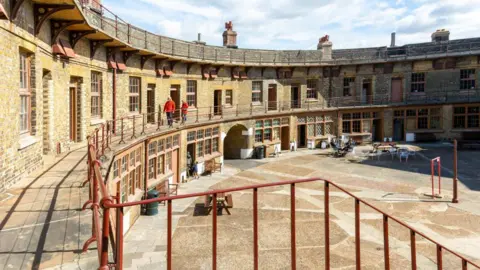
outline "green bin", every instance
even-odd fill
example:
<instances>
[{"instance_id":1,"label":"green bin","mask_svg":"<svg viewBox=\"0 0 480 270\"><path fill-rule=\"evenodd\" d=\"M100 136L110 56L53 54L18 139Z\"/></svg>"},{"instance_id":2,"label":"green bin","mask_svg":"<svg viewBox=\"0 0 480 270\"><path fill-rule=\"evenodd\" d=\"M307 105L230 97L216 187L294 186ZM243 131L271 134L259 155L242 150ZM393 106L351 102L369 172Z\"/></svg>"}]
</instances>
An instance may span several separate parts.
<instances>
[{"instance_id":1,"label":"green bin","mask_svg":"<svg viewBox=\"0 0 480 270\"><path fill-rule=\"evenodd\" d=\"M158 208L159 202L151 202L153 203L148 203L146 206L146 210L145 214L148 216L153 216L158 214ZM159 197L159 193L157 190L153 189L147 192L147 199L152 199L157 198Z\"/></svg>"}]
</instances>

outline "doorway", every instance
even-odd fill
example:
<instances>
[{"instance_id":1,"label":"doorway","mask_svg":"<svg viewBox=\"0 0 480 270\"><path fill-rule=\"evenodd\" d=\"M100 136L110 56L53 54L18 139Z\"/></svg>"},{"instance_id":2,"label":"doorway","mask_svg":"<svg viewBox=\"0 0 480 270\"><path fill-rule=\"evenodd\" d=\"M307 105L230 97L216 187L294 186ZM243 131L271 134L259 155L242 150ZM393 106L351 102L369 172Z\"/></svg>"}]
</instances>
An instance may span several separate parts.
<instances>
[{"instance_id":1,"label":"doorway","mask_svg":"<svg viewBox=\"0 0 480 270\"><path fill-rule=\"evenodd\" d=\"M372 132L372 141L382 141L383 133L382 120L380 119L375 119L374 121L373 119Z\"/></svg>"},{"instance_id":2,"label":"doorway","mask_svg":"<svg viewBox=\"0 0 480 270\"><path fill-rule=\"evenodd\" d=\"M170 92L170 96L174 102L175 104L175 112L173 113L173 117L175 121L179 121L180 116L179 112L181 111L179 109L181 105L180 102L180 86L178 85L171 85Z\"/></svg>"},{"instance_id":3,"label":"doorway","mask_svg":"<svg viewBox=\"0 0 480 270\"><path fill-rule=\"evenodd\" d=\"M148 84L147 89L147 122L150 123L155 123L155 84Z\"/></svg>"},{"instance_id":4,"label":"doorway","mask_svg":"<svg viewBox=\"0 0 480 270\"><path fill-rule=\"evenodd\" d=\"M403 82L401 78L392 78L391 85L391 101L395 103L398 102L402 102L403 100L403 86L402 88L403 83L401 82Z\"/></svg>"},{"instance_id":5,"label":"doorway","mask_svg":"<svg viewBox=\"0 0 480 270\"><path fill-rule=\"evenodd\" d=\"M306 147L306 125L298 125L297 128L297 146L298 148L302 148Z\"/></svg>"},{"instance_id":6,"label":"doorway","mask_svg":"<svg viewBox=\"0 0 480 270\"><path fill-rule=\"evenodd\" d=\"M404 119L394 119L393 128L393 140L396 141L404 141Z\"/></svg>"},{"instance_id":7,"label":"doorway","mask_svg":"<svg viewBox=\"0 0 480 270\"><path fill-rule=\"evenodd\" d=\"M362 86L362 104L371 104L373 100L372 90L371 85L371 80L369 79L367 79L363 81Z\"/></svg>"},{"instance_id":8,"label":"doorway","mask_svg":"<svg viewBox=\"0 0 480 270\"><path fill-rule=\"evenodd\" d=\"M222 90L215 90L214 93L214 115L221 115L222 113Z\"/></svg>"},{"instance_id":9,"label":"doorway","mask_svg":"<svg viewBox=\"0 0 480 270\"><path fill-rule=\"evenodd\" d=\"M70 129L69 136L71 141L76 141L77 137L77 88L72 84L71 84L69 92L70 97L69 100L69 107L70 111L69 124Z\"/></svg>"},{"instance_id":10,"label":"doorway","mask_svg":"<svg viewBox=\"0 0 480 270\"><path fill-rule=\"evenodd\" d=\"M291 91L291 108L299 108L301 107L300 100L300 90L299 86L293 86L292 84Z\"/></svg>"},{"instance_id":11,"label":"doorway","mask_svg":"<svg viewBox=\"0 0 480 270\"><path fill-rule=\"evenodd\" d=\"M242 159L242 149L248 149L248 140L244 133L247 132L247 128L241 124L237 124L228 131L223 143L224 147L224 159Z\"/></svg>"},{"instance_id":12,"label":"doorway","mask_svg":"<svg viewBox=\"0 0 480 270\"><path fill-rule=\"evenodd\" d=\"M270 84L268 87L268 110L277 110L277 85L275 84Z\"/></svg>"},{"instance_id":13,"label":"doorway","mask_svg":"<svg viewBox=\"0 0 480 270\"><path fill-rule=\"evenodd\" d=\"M285 126L281 128L281 150L290 150L290 136L289 127L287 126Z\"/></svg>"}]
</instances>

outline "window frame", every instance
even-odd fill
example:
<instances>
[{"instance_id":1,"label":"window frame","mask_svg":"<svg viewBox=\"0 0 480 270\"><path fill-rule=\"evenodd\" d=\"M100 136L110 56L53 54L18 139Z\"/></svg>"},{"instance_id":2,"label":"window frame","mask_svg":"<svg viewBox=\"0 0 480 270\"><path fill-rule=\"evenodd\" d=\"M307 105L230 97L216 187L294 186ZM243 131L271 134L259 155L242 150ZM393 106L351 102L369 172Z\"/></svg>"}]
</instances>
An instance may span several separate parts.
<instances>
[{"instance_id":1,"label":"window frame","mask_svg":"<svg viewBox=\"0 0 480 270\"><path fill-rule=\"evenodd\" d=\"M225 92L225 105L228 106L233 106L233 90L231 89L227 89Z\"/></svg>"},{"instance_id":2,"label":"window frame","mask_svg":"<svg viewBox=\"0 0 480 270\"><path fill-rule=\"evenodd\" d=\"M129 79L129 113L134 114L140 114L141 112L141 79L140 77L136 77L130 76ZM137 105L137 109L132 110L132 108L136 105ZM132 100L136 100L137 102L132 103Z\"/></svg>"},{"instance_id":3,"label":"window frame","mask_svg":"<svg viewBox=\"0 0 480 270\"><path fill-rule=\"evenodd\" d=\"M476 85L476 70L474 69L461 69L460 72L460 90L470 90L475 89ZM466 87L469 86L471 87Z\"/></svg>"},{"instance_id":4,"label":"window frame","mask_svg":"<svg viewBox=\"0 0 480 270\"><path fill-rule=\"evenodd\" d=\"M355 96L355 77L344 77L343 80L343 93L342 93L344 97L351 97ZM349 84L353 83L353 87Z\"/></svg>"},{"instance_id":5,"label":"window frame","mask_svg":"<svg viewBox=\"0 0 480 270\"><path fill-rule=\"evenodd\" d=\"M101 72L95 71L91 71L91 92L90 90L91 98L91 111L90 109L91 114L91 118L96 118L94 119L102 118L103 113L102 106L103 83L103 75ZM94 105L94 100L97 100L96 105Z\"/></svg>"},{"instance_id":6,"label":"window frame","mask_svg":"<svg viewBox=\"0 0 480 270\"><path fill-rule=\"evenodd\" d=\"M19 128L19 132L21 136L30 135L31 131L31 95L32 97L31 88L31 59L29 54L24 51L20 51L19 62L19 73L20 71L19 90L20 103L19 118L20 123ZM23 99L25 99L25 105L23 108Z\"/></svg>"},{"instance_id":7,"label":"window frame","mask_svg":"<svg viewBox=\"0 0 480 270\"><path fill-rule=\"evenodd\" d=\"M476 129L474 130L480 129L480 104L475 104L477 105L472 105L454 106L453 110L452 125L453 129ZM463 126L459 127L456 123L457 118L458 119L463 119ZM476 121L470 119L475 119L475 117L477 118L476 123L477 121L477 126L470 126L471 121ZM454 110L458 108L463 108L463 112L459 112L457 114ZM477 112L471 112L473 111L469 109L472 108L477 108Z\"/></svg>"},{"instance_id":8,"label":"window frame","mask_svg":"<svg viewBox=\"0 0 480 270\"><path fill-rule=\"evenodd\" d=\"M372 133L373 121L380 118L378 111L355 111L353 112L346 112L342 113L342 134L355 134ZM365 127L367 124L370 128L371 131L365 132Z\"/></svg>"},{"instance_id":9,"label":"window frame","mask_svg":"<svg viewBox=\"0 0 480 270\"><path fill-rule=\"evenodd\" d=\"M252 103L262 103L263 89L263 81L252 81Z\"/></svg>"},{"instance_id":10,"label":"window frame","mask_svg":"<svg viewBox=\"0 0 480 270\"><path fill-rule=\"evenodd\" d=\"M306 98L308 99L317 100L318 98L318 88L317 80L315 79L307 79L307 85Z\"/></svg>"},{"instance_id":11,"label":"window frame","mask_svg":"<svg viewBox=\"0 0 480 270\"><path fill-rule=\"evenodd\" d=\"M414 72L412 73L411 74L411 87L410 92L413 93L424 93L426 85L425 74L424 72Z\"/></svg>"},{"instance_id":12,"label":"window frame","mask_svg":"<svg viewBox=\"0 0 480 270\"><path fill-rule=\"evenodd\" d=\"M186 99L187 102L189 107L197 108L197 88L198 84L196 80L187 80L187 84Z\"/></svg>"}]
</instances>

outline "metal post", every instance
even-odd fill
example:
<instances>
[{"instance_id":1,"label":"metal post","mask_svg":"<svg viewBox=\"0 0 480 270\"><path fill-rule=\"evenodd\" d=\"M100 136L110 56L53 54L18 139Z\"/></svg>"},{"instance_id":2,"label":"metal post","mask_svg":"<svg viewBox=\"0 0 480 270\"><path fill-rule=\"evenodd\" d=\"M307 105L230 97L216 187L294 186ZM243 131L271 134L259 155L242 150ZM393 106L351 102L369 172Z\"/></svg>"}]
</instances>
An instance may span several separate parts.
<instances>
[{"instance_id":1,"label":"metal post","mask_svg":"<svg viewBox=\"0 0 480 270\"><path fill-rule=\"evenodd\" d=\"M105 125L102 125L102 156L104 155L105 151Z\"/></svg>"},{"instance_id":2,"label":"metal post","mask_svg":"<svg viewBox=\"0 0 480 270\"><path fill-rule=\"evenodd\" d=\"M239 115L238 104L237 102L236 107L236 116L238 116Z\"/></svg>"},{"instance_id":3,"label":"metal post","mask_svg":"<svg viewBox=\"0 0 480 270\"><path fill-rule=\"evenodd\" d=\"M417 269L416 258L416 246L415 235L415 231L411 230L410 231L410 236L411 254L411 268L412 270L416 270Z\"/></svg>"},{"instance_id":4,"label":"metal post","mask_svg":"<svg viewBox=\"0 0 480 270\"><path fill-rule=\"evenodd\" d=\"M119 144L124 143L125 143L124 138L124 120L125 119L121 118L121 138Z\"/></svg>"},{"instance_id":5,"label":"metal post","mask_svg":"<svg viewBox=\"0 0 480 270\"><path fill-rule=\"evenodd\" d=\"M253 104L250 104L250 115L254 114L253 113Z\"/></svg>"},{"instance_id":6,"label":"metal post","mask_svg":"<svg viewBox=\"0 0 480 270\"><path fill-rule=\"evenodd\" d=\"M434 160L431 160L431 175L432 191L432 200L434 197Z\"/></svg>"},{"instance_id":7,"label":"metal post","mask_svg":"<svg viewBox=\"0 0 480 270\"><path fill-rule=\"evenodd\" d=\"M453 183L453 196L452 203L458 203L458 189L457 169L457 141L455 138L454 143L454 156L453 167L454 172Z\"/></svg>"},{"instance_id":8,"label":"metal post","mask_svg":"<svg viewBox=\"0 0 480 270\"><path fill-rule=\"evenodd\" d=\"M438 162L438 166L437 164L438 172L438 182L439 196L441 193L441 161L439 157Z\"/></svg>"},{"instance_id":9,"label":"metal post","mask_svg":"<svg viewBox=\"0 0 480 270\"><path fill-rule=\"evenodd\" d=\"M268 109L268 100L265 100L265 113L267 113Z\"/></svg>"},{"instance_id":10,"label":"metal post","mask_svg":"<svg viewBox=\"0 0 480 270\"><path fill-rule=\"evenodd\" d=\"M110 217L109 208L104 208L103 215L102 235L101 244L101 254L100 265L100 269L109 269L108 264L108 249L109 231L110 225L109 227Z\"/></svg>"},{"instance_id":11,"label":"metal post","mask_svg":"<svg viewBox=\"0 0 480 270\"><path fill-rule=\"evenodd\" d=\"M172 269L172 201L168 199L167 206L167 269L170 270Z\"/></svg>"},{"instance_id":12,"label":"metal post","mask_svg":"<svg viewBox=\"0 0 480 270\"><path fill-rule=\"evenodd\" d=\"M442 248L441 246L437 244L437 268L438 270L442 270L443 268L442 252Z\"/></svg>"},{"instance_id":13,"label":"metal post","mask_svg":"<svg viewBox=\"0 0 480 270\"><path fill-rule=\"evenodd\" d=\"M388 217L385 213L383 216L383 230L384 236L383 234L384 240L384 254L385 270L389 270L390 268L389 251L388 224Z\"/></svg>"},{"instance_id":14,"label":"metal post","mask_svg":"<svg viewBox=\"0 0 480 270\"><path fill-rule=\"evenodd\" d=\"M294 270L296 269L296 233L295 235L296 230L295 223L295 184L291 184L290 189L291 196L290 198L291 210L290 208L291 216L291 269Z\"/></svg>"},{"instance_id":15,"label":"metal post","mask_svg":"<svg viewBox=\"0 0 480 270\"><path fill-rule=\"evenodd\" d=\"M145 135L145 126L146 125L145 116L147 115L143 114L142 115L142 131L140 135ZM148 116L148 113L147 114Z\"/></svg>"},{"instance_id":16,"label":"metal post","mask_svg":"<svg viewBox=\"0 0 480 270\"><path fill-rule=\"evenodd\" d=\"M325 235L325 270L330 270L330 248L329 227L329 182L325 182L324 191L324 207Z\"/></svg>"},{"instance_id":17,"label":"metal post","mask_svg":"<svg viewBox=\"0 0 480 270\"><path fill-rule=\"evenodd\" d=\"M116 265L117 269L123 269L123 222L124 208L122 207L116 209L116 222L117 226L116 231L116 251L115 249L116 255ZM121 203L120 199L121 199L119 190L117 192L116 197L116 201L118 204Z\"/></svg>"},{"instance_id":18,"label":"metal post","mask_svg":"<svg viewBox=\"0 0 480 270\"><path fill-rule=\"evenodd\" d=\"M254 243L253 242L254 251L253 249L254 255L253 253L254 261L254 270L258 270L258 189L254 187L253 194L253 237Z\"/></svg>"},{"instance_id":19,"label":"metal post","mask_svg":"<svg viewBox=\"0 0 480 270\"><path fill-rule=\"evenodd\" d=\"M131 139L136 138L135 133L135 120L136 116L133 116L133 121L132 119L133 123L133 132L131 138Z\"/></svg>"},{"instance_id":20,"label":"metal post","mask_svg":"<svg viewBox=\"0 0 480 270\"><path fill-rule=\"evenodd\" d=\"M359 270L361 269L361 259L360 254L361 256L360 249L360 201L357 199L355 199L355 239L356 259L356 269Z\"/></svg>"},{"instance_id":21,"label":"metal post","mask_svg":"<svg viewBox=\"0 0 480 270\"><path fill-rule=\"evenodd\" d=\"M209 109L209 120L213 119L212 118L212 106L210 106Z\"/></svg>"},{"instance_id":22,"label":"metal post","mask_svg":"<svg viewBox=\"0 0 480 270\"><path fill-rule=\"evenodd\" d=\"M199 121L199 107L196 111L196 121L194 122L198 123Z\"/></svg>"},{"instance_id":23,"label":"metal post","mask_svg":"<svg viewBox=\"0 0 480 270\"><path fill-rule=\"evenodd\" d=\"M213 211L212 218L212 270L216 270L216 266L217 246L217 209L218 211L217 204L217 193L215 193L214 195L213 193L212 208L213 206L212 213Z\"/></svg>"},{"instance_id":24,"label":"metal post","mask_svg":"<svg viewBox=\"0 0 480 270\"><path fill-rule=\"evenodd\" d=\"M225 118L224 117L224 105L222 105L220 106L221 110L221 119Z\"/></svg>"}]
</instances>

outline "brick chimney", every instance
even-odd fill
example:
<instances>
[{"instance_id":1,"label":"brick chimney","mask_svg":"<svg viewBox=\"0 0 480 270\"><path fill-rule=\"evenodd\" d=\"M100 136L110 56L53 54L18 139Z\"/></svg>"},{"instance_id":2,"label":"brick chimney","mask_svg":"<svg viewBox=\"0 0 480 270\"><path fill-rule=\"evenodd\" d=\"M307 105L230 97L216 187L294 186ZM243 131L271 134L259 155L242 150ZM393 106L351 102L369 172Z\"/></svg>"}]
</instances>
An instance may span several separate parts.
<instances>
[{"instance_id":1,"label":"brick chimney","mask_svg":"<svg viewBox=\"0 0 480 270\"><path fill-rule=\"evenodd\" d=\"M433 34L432 32L431 39L432 37L432 42L435 42L448 41L449 39L450 32L448 30L444 29L437 29Z\"/></svg>"},{"instance_id":2,"label":"brick chimney","mask_svg":"<svg viewBox=\"0 0 480 270\"><path fill-rule=\"evenodd\" d=\"M329 41L329 35L325 35L319 39L319 42L317 46L317 50L322 50L322 60L331 60L332 58L332 42Z\"/></svg>"},{"instance_id":3,"label":"brick chimney","mask_svg":"<svg viewBox=\"0 0 480 270\"><path fill-rule=\"evenodd\" d=\"M225 23L225 29L226 29L223 33L223 46L229 48L238 48L237 44L236 43L237 38L237 34L234 30L233 32L233 25L231 21Z\"/></svg>"}]
</instances>

